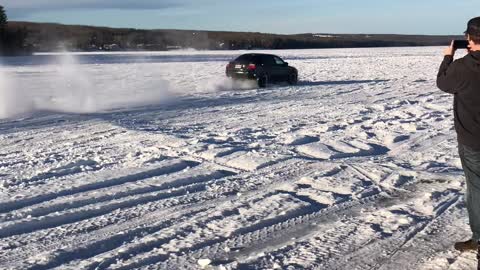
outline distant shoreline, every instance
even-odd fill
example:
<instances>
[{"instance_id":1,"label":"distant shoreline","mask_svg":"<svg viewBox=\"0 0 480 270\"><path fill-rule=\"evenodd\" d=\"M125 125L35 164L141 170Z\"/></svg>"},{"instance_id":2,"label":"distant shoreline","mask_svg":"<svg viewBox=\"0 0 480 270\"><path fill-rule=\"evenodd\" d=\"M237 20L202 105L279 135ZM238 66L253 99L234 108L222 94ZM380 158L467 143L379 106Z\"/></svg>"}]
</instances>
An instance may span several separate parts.
<instances>
[{"instance_id":1,"label":"distant shoreline","mask_svg":"<svg viewBox=\"0 0 480 270\"><path fill-rule=\"evenodd\" d=\"M67 25L52 23L41 23L10 21L8 27L14 31L22 29L27 32L26 42L32 52L58 52L62 51L77 52L137 52L164 51L188 49L201 50L264 50L287 49L319 49L352 48L397 47L416 47L449 45L449 40L463 38L463 36L441 35L410 35L388 34L349 34L311 33L286 35L251 32L233 32L159 29L153 30L147 30L128 28L114 28L93 26Z\"/></svg>"},{"instance_id":2,"label":"distant shoreline","mask_svg":"<svg viewBox=\"0 0 480 270\"><path fill-rule=\"evenodd\" d=\"M222 54L223 52L244 51L246 52L251 51L268 51L271 49L254 49L252 50L178 50L156 51L133 51L129 50L121 51L62 51L40 52L34 52L30 55L37 56L65 55L106 55L104 54L113 55L120 55L153 54L159 54L163 53L167 54L171 53L186 54L190 53L193 54L197 54L202 52L209 53L215 53ZM389 48L393 49L398 48L407 48L436 47L434 48L444 47L441 45L435 45L433 46L417 46L387 47L371 47L349 48L317 48L295 49L277 49L286 51L291 50L324 50L347 49L362 49Z\"/></svg>"}]
</instances>

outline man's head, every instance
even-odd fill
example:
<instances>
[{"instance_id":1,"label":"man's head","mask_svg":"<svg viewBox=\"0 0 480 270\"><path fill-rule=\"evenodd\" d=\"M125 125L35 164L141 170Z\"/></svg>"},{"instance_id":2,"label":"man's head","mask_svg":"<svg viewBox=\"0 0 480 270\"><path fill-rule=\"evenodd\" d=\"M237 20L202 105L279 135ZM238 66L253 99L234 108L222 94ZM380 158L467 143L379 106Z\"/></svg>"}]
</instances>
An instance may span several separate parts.
<instances>
[{"instance_id":1,"label":"man's head","mask_svg":"<svg viewBox=\"0 0 480 270\"><path fill-rule=\"evenodd\" d=\"M475 17L468 22L467 26L467 30L464 32L467 36L469 41L473 41L476 45L480 45L480 17Z\"/></svg>"}]
</instances>

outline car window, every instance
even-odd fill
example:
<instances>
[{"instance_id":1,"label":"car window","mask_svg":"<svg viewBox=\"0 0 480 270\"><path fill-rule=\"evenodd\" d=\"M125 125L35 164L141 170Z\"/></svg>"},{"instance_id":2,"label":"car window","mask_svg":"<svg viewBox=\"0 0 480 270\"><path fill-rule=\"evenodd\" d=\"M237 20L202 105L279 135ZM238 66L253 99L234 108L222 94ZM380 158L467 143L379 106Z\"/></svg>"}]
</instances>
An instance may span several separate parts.
<instances>
[{"instance_id":1,"label":"car window","mask_svg":"<svg viewBox=\"0 0 480 270\"><path fill-rule=\"evenodd\" d=\"M275 65L275 61L272 56L268 55L264 55L263 57L262 55L262 63L265 65L270 66Z\"/></svg>"},{"instance_id":2,"label":"car window","mask_svg":"<svg viewBox=\"0 0 480 270\"><path fill-rule=\"evenodd\" d=\"M242 55L236 58L235 61L245 61L249 62L253 61L254 55L248 54L244 54L246 55Z\"/></svg>"},{"instance_id":3,"label":"car window","mask_svg":"<svg viewBox=\"0 0 480 270\"><path fill-rule=\"evenodd\" d=\"M252 63L257 64L261 64L262 62L262 60L260 56L259 55L255 55L252 60Z\"/></svg>"},{"instance_id":4,"label":"car window","mask_svg":"<svg viewBox=\"0 0 480 270\"><path fill-rule=\"evenodd\" d=\"M274 60L277 65L283 65L285 62L281 59L278 57L274 56Z\"/></svg>"}]
</instances>

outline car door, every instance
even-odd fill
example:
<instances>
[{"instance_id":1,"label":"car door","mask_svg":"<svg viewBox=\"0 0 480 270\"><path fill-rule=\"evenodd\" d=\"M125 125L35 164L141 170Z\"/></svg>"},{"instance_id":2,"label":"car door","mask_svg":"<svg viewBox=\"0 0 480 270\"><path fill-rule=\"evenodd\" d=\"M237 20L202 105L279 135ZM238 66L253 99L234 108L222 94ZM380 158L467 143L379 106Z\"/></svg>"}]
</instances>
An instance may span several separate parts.
<instances>
[{"instance_id":1,"label":"car door","mask_svg":"<svg viewBox=\"0 0 480 270\"><path fill-rule=\"evenodd\" d=\"M273 56L274 62L275 62L276 76L276 80L285 80L287 79L289 75L289 71L288 64L281 59L281 58L277 56Z\"/></svg>"},{"instance_id":2,"label":"car door","mask_svg":"<svg viewBox=\"0 0 480 270\"><path fill-rule=\"evenodd\" d=\"M278 81L283 79L284 75L284 66L285 62L284 62L279 58L273 55L267 55L265 56L268 60L270 81Z\"/></svg>"},{"instance_id":3,"label":"car door","mask_svg":"<svg viewBox=\"0 0 480 270\"><path fill-rule=\"evenodd\" d=\"M263 72L267 74L270 81L274 80L276 75L275 64L275 62L272 56L268 55L261 55L261 64L263 71Z\"/></svg>"}]
</instances>

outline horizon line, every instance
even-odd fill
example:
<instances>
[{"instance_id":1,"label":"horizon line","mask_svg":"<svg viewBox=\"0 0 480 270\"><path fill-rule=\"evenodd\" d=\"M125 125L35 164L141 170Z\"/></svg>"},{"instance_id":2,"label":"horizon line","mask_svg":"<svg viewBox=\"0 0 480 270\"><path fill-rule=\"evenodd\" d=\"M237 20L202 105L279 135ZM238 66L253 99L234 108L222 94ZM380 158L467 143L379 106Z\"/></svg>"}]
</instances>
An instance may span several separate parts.
<instances>
[{"instance_id":1,"label":"horizon line","mask_svg":"<svg viewBox=\"0 0 480 270\"><path fill-rule=\"evenodd\" d=\"M369 33L365 32L359 33L343 33L321 32L309 32L288 34L274 33L254 31L244 31L212 30L190 29L181 29L159 28L146 28L124 27L117 27L101 25L74 24L68 24L57 22L47 22L29 21L25 21L13 20L6 23L22 23L45 24L51 24L67 26L92 27L100 28L119 29L128 29L150 31L186 31L209 32L218 32L241 33L254 33L274 35L280 35L287 36L312 34L313 35L317 34L336 35L385 35L408 36L464 36L460 34L457 35L453 34L408 34L386 33Z\"/></svg>"}]
</instances>

